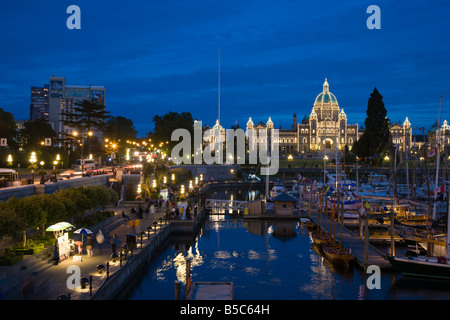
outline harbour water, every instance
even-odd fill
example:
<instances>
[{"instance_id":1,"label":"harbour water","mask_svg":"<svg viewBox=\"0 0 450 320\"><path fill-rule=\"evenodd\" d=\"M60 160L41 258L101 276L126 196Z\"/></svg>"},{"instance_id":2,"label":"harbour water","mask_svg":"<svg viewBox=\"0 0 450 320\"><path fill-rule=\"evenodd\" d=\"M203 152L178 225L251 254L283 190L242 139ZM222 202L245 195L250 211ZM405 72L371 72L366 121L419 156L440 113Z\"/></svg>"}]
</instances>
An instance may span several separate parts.
<instances>
[{"instance_id":1,"label":"harbour water","mask_svg":"<svg viewBox=\"0 0 450 320\"><path fill-rule=\"evenodd\" d=\"M330 264L315 247L305 226L297 221L249 221L226 215L211 215L195 240L173 242L151 263L142 275L140 283L129 296L128 300L173 300L175 295L174 290L174 282L179 280L184 291L186 275L186 257L191 258L191 281L231 281L234 285L234 300L414 300L450 300L450 282L414 279L404 277L395 272L381 271L380 289L368 289L366 284L367 276L361 268L354 266L347 269Z\"/></svg>"}]
</instances>

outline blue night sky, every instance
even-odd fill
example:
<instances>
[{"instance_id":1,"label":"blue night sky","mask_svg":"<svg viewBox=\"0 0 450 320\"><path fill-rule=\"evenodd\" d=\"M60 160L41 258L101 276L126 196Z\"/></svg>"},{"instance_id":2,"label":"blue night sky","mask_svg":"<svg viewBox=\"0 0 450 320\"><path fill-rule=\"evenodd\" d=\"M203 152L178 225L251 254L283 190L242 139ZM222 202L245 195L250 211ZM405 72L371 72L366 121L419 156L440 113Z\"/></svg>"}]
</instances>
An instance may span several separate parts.
<instances>
[{"instance_id":1,"label":"blue night sky","mask_svg":"<svg viewBox=\"0 0 450 320\"><path fill-rule=\"evenodd\" d=\"M448 16L450 5L448 1L324 1L265 0L133 1L111 1L60 0L56 1L1 1L0 10L0 107L14 114L15 119L29 119L30 86L47 84L49 75L64 76L68 85L103 85L106 89L106 107L111 113L132 119L141 137L153 128L152 116L172 111L180 112L189 111L205 124L214 125L218 111L218 52L220 47L220 84L221 123L228 128L236 123L244 127L250 115L255 123L272 117L275 127L291 128L293 114L297 113L298 121L311 112L315 97L321 92L325 77L350 123L363 124L369 96L375 87L381 92L391 122L404 121L407 115L413 126L429 128L438 118L440 93L444 91L441 120L450 120L449 99L450 48ZM367 7L374 4L381 8L381 30L370 30L366 27ZM66 8L73 3L81 8L81 30L68 30Z\"/></svg>"}]
</instances>

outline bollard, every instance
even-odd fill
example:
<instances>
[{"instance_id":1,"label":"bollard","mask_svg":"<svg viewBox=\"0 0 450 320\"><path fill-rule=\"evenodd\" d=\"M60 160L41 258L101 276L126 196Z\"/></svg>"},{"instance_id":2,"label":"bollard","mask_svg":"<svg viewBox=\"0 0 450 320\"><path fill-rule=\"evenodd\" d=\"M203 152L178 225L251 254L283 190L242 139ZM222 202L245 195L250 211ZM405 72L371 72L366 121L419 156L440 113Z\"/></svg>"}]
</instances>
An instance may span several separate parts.
<instances>
[{"instance_id":1,"label":"bollard","mask_svg":"<svg viewBox=\"0 0 450 320\"><path fill-rule=\"evenodd\" d=\"M106 273L106 278L108 281L109 275L109 262L108 260L107 265L106 270L107 268Z\"/></svg>"},{"instance_id":2,"label":"bollard","mask_svg":"<svg viewBox=\"0 0 450 320\"><path fill-rule=\"evenodd\" d=\"M190 289L190 285L191 281L190 277L191 261L192 259L188 257L187 256L185 260L186 262L186 295L188 295Z\"/></svg>"},{"instance_id":3,"label":"bollard","mask_svg":"<svg viewBox=\"0 0 450 320\"><path fill-rule=\"evenodd\" d=\"M122 267L122 252L120 252L120 267Z\"/></svg>"},{"instance_id":4,"label":"bollard","mask_svg":"<svg viewBox=\"0 0 450 320\"><path fill-rule=\"evenodd\" d=\"M175 300L180 300L181 292L181 285L180 281L177 281L176 279L175 284Z\"/></svg>"},{"instance_id":5,"label":"bollard","mask_svg":"<svg viewBox=\"0 0 450 320\"><path fill-rule=\"evenodd\" d=\"M90 287L89 288L90 296L92 296L92 274L89 279Z\"/></svg>"}]
</instances>

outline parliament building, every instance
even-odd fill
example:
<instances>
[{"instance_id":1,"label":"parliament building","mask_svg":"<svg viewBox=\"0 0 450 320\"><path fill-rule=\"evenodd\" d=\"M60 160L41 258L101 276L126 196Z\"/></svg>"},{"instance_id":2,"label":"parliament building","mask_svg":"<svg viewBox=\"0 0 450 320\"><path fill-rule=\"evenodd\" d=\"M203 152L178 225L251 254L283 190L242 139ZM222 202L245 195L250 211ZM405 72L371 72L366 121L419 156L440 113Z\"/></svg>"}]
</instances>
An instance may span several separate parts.
<instances>
[{"instance_id":1,"label":"parliament building","mask_svg":"<svg viewBox=\"0 0 450 320\"><path fill-rule=\"evenodd\" d=\"M316 97L310 114L302 119L301 123L298 123L296 114L293 115L293 123L291 129L279 129L278 134L279 156L284 157L323 158L325 154L332 158L337 150L340 155L344 152L346 145L350 151L354 143L363 135L363 130L356 124L349 124L345 110L340 107L334 94L330 92L327 80L326 78L322 90ZM390 129L393 143L398 146L399 151L403 151L412 145L412 128L407 116L403 123L396 123L392 124ZM259 132L258 129L271 129L276 128L270 116L265 124L261 121L255 124L250 116L246 126L246 130L253 129L257 129L255 132ZM213 128L218 130L225 140L225 130L217 120ZM211 128L205 125L204 130ZM212 141L213 138L205 140Z\"/></svg>"},{"instance_id":2,"label":"parliament building","mask_svg":"<svg viewBox=\"0 0 450 320\"><path fill-rule=\"evenodd\" d=\"M315 100L309 117L305 117L300 123L297 123L297 117L294 113L293 120L293 124L291 129L279 129L279 156L302 156L306 158L311 158L328 154L334 154L336 145L339 152L344 151L345 145L347 145L350 151L354 143L362 133L358 130L358 124L348 124L346 115L343 108L340 108L337 100L334 94L329 91L329 85L326 78L325 80L322 92L318 94ZM273 127L273 123L270 117L266 124L260 122L255 126L251 118L247 121L247 128L261 129Z\"/></svg>"}]
</instances>

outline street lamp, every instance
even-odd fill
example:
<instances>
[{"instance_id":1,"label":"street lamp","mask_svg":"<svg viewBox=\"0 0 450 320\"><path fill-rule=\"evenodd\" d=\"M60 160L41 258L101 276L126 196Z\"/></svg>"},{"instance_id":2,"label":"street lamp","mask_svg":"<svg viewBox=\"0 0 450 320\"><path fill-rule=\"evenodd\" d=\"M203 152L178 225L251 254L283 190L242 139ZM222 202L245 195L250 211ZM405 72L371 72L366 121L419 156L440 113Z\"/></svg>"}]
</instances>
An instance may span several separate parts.
<instances>
[{"instance_id":1,"label":"street lamp","mask_svg":"<svg viewBox=\"0 0 450 320\"><path fill-rule=\"evenodd\" d=\"M13 160L12 156L10 153L7 158L8 165L11 166L12 166Z\"/></svg>"},{"instance_id":2,"label":"street lamp","mask_svg":"<svg viewBox=\"0 0 450 320\"><path fill-rule=\"evenodd\" d=\"M80 133L81 143L78 143L79 142L75 139L79 145L81 148L82 153L81 158L81 166L82 176L84 172L84 141L83 132ZM93 133L92 131L88 131L87 134L86 139L87 139L94 134ZM79 136L78 135L79 133L77 131L73 131L72 133L75 138Z\"/></svg>"},{"instance_id":3,"label":"street lamp","mask_svg":"<svg viewBox=\"0 0 450 320\"><path fill-rule=\"evenodd\" d=\"M35 168L34 166L37 161L36 154L35 152L32 152L29 160L32 166L32 175L33 185L34 183L34 168Z\"/></svg>"},{"instance_id":4,"label":"street lamp","mask_svg":"<svg viewBox=\"0 0 450 320\"><path fill-rule=\"evenodd\" d=\"M181 185L180 190L180 194L183 195L184 195L185 191L185 189L184 185Z\"/></svg>"}]
</instances>

